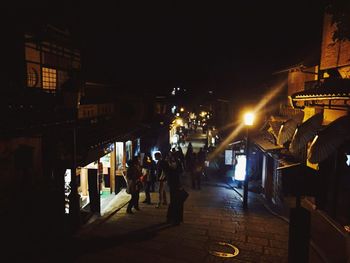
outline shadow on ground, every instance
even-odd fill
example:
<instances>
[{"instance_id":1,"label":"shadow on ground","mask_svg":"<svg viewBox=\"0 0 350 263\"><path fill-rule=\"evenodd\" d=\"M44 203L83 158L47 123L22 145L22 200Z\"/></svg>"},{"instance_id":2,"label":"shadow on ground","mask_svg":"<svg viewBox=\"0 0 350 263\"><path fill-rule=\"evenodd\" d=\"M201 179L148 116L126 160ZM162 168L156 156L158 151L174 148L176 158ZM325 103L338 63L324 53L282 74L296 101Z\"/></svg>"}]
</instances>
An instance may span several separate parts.
<instances>
[{"instance_id":1,"label":"shadow on ground","mask_svg":"<svg viewBox=\"0 0 350 263\"><path fill-rule=\"evenodd\" d=\"M125 233L112 236L104 237L94 237L85 239L83 238L74 238L69 241L72 242L71 247L75 247L74 251L71 251L70 255L71 259L76 259L83 255L88 253L92 253L96 252L121 245L148 240L154 238L159 232L172 227L176 227L174 225L167 223L160 223Z\"/></svg>"}]
</instances>

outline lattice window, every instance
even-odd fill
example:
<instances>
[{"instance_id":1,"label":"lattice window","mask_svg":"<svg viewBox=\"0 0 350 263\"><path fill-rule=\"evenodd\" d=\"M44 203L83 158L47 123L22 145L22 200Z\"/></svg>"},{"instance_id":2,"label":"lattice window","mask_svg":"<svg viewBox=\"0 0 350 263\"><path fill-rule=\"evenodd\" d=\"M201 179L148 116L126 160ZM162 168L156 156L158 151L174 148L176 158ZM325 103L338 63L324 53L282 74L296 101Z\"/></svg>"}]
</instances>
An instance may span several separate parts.
<instances>
[{"instance_id":1,"label":"lattice window","mask_svg":"<svg viewBox=\"0 0 350 263\"><path fill-rule=\"evenodd\" d=\"M35 87L38 83L38 73L34 70L36 69L31 68L27 70L27 86L30 87Z\"/></svg>"},{"instance_id":2,"label":"lattice window","mask_svg":"<svg viewBox=\"0 0 350 263\"><path fill-rule=\"evenodd\" d=\"M46 89L55 90L57 85L57 73L56 69L48 68L43 67L42 69L43 85L43 89Z\"/></svg>"}]
</instances>

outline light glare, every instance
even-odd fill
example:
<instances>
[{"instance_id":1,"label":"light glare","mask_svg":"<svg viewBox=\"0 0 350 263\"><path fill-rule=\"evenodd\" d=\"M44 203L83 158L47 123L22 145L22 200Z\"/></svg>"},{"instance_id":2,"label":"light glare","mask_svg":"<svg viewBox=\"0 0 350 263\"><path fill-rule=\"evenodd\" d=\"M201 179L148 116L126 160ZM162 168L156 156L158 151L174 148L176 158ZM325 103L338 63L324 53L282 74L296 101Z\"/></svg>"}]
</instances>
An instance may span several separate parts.
<instances>
[{"instance_id":1,"label":"light glare","mask_svg":"<svg viewBox=\"0 0 350 263\"><path fill-rule=\"evenodd\" d=\"M244 117L244 121L245 125L250 126L252 126L253 125L255 116L254 115L252 112L249 112L245 114Z\"/></svg>"}]
</instances>

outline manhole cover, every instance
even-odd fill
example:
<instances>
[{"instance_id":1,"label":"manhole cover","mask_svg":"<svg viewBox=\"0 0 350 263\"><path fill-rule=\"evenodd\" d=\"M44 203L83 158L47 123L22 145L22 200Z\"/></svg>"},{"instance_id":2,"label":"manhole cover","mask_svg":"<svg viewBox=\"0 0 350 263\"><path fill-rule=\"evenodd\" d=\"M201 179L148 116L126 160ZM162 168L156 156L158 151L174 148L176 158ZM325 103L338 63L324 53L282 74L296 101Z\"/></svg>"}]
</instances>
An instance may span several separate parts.
<instances>
[{"instance_id":1,"label":"manhole cover","mask_svg":"<svg viewBox=\"0 0 350 263\"><path fill-rule=\"evenodd\" d=\"M239 249L235 246L231 244L224 242L215 242L210 246L209 253L217 257L228 258L237 256L239 253Z\"/></svg>"}]
</instances>

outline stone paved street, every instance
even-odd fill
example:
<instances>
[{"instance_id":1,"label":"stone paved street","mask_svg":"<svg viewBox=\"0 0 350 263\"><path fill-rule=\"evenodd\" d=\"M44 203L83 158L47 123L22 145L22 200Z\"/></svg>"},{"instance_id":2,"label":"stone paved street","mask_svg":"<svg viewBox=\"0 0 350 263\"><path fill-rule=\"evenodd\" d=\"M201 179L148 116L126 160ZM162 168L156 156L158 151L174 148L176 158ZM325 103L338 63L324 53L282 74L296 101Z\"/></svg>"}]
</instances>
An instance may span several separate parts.
<instances>
[{"instance_id":1,"label":"stone paved street","mask_svg":"<svg viewBox=\"0 0 350 263\"><path fill-rule=\"evenodd\" d=\"M166 207L154 208L157 198L156 193L152 193L153 205L142 204L143 192L140 198L141 211L137 211L132 215L126 214L125 207L111 214L104 216L83 230L77 238L78 249L74 256L74 262L88 263L93 262L163 262L167 263L188 262L287 262L288 236L288 224L284 221L268 212L259 200L253 193L249 194L249 207L247 211L243 211L241 201L238 195L225 184L211 178L208 182L204 182L201 190L192 190L186 185L186 189L191 194L185 203L184 214L184 223L178 226L172 226L165 224L166 212ZM233 248L216 244L216 242L224 242L234 245L239 249L239 253L236 257L224 258L212 255L209 251L219 251L233 254Z\"/></svg>"}]
</instances>

